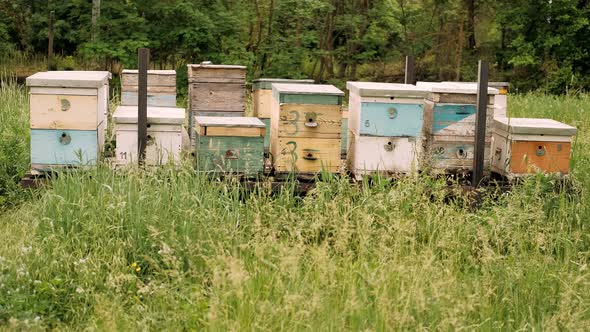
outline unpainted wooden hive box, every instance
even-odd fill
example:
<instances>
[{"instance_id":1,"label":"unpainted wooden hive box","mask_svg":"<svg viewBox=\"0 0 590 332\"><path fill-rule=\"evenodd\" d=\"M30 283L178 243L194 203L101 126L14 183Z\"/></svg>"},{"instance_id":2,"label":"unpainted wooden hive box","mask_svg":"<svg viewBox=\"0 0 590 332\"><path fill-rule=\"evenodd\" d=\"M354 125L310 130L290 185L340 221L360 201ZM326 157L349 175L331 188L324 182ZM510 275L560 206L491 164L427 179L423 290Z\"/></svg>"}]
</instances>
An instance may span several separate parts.
<instances>
[{"instance_id":1,"label":"unpainted wooden hive box","mask_svg":"<svg viewBox=\"0 0 590 332\"><path fill-rule=\"evenodd\" d=\"M262 173L264 169L264 148L265 124L256 117L214 117L196 116L195 121L195 141L197 161L197 170L214 173L235 173L249 175L257 175Z\"/></svg>"},{"instance_id":2,"label":"unpainted wooden hive box","mask_svg":"<svg viewBox=\"0 0 590 332\"><path fill-rule=\"evenodd\" d=\"M253 112L253 116L258 117L261 121L265 123L266 128L265 147L265 151L268 152L270 145L270 130L272 103L272 83L279 83L302 84L314 84L314 81L310 79L303 79L299 80L291 79L261 78L252 81L252 92Z\"/></svg>"},{"instance_id":3,"label":"unpainted wooden hive box","mask_svg":"<svg viewBox=\"0 0 590 332\"><path fill-rule=\"evenodd\" d=\"M162 107L176 107L176 71L172 70L148 70L148 76L147 83L148 87L147 102L147 106ZM139 83L138 70L133 70L125 69L121 75L121 105L126 106L138 106L138 89Z\"/></svg>"},{"instance_id":4,"label":"unpainted wooden hive box","mask_svg":"<svg viewBox=\"0 0 590 332\"><path fill-rule=\"evenodd\" d=\"M204 62L200 64L191 64L187 65L188 69L189 97L189 128L193 129L193 118L196 116L224 116L231 117L244 116L246 108L246 67L235 65L213 65L208 62ZM193 130L189 130L192 136Z\"/></svg>"},{"instance_id":5,"label":"unpainted wooden hive box","mask_svg":"<svg viewBox=\"0 0 590 332\"><path fill-rule=\"evenodd\" d=\"M182 144L182 128L185 118L185 109L180 108L160 107L147 107L147 140L145 160L146 165L154 165L176 164L180 163ZM117 145L116 150L116 161L118 165L138 164L138 106L119 106L113 115L113 119L115 123L116 141Z\"/></svg>"},{"instance_id":6,"label":"unpainted wooden hive box","mask_svg":"<svg viewBox=\"0 0 590 332\"><path fill-rule=\"evenodd\" d=\"M424 138L428 133L424 125L425 111L425 99L429 93L428 90L419 88L413 85L369 82L347 82L347 88L349 92L349 120L350 142L348 154L348 166L357 178L364 175L378 172L384 174L417 171Z\"/></svg>"},{"instance_id":7,"label":"unpainted wooden hive box","mask_svg":"<svg viewBox=\"0 0 590 332\"><path fill-rule=\"evenodd\" d=\"M323 171L338 173L341 167L342 104L344 92L331 85L294 84L272 83L273 101L271 123L271 137L270 148L275 170L279 173L292 173L313 174Z\"/></svg>"},{"instance_id":8,"label":"unpainted wooden hive box","mask_svg":"<svg viewBox=\"0 0 590 332\"><path fill-rule=\"evenodd\" d=\"M95 166L100 159L104 144L109 100L109 83L110 73L101 71L55 71L51 72L39 72L27 78L26 83L30 90L31 163L32 169L41 170L74 166Z\"/></svg>"},{"instance_id":9,"label":"unpainted wooden hive box","mask_svg":"<svg viewBox=\"0 0 590 332\"><path fill-rule=\"evenodd\" d=\"M519 177L537 172L548 173L558 173L564 175L569 173L571 144L572 138L577 132L576 128L551 119L527 118L499 118L494 120L493 137L493 143L492 170L509 178Z\"/></svg>"},{"instance_id":10,"label":"unpainted wooden hive box","mask_svg":"<svg viewBox=\"0 0 590 332\"><path fill-rule=\"evenodd\" d=\"M472 170L473 166L477 109L477 90L475 86L450 83L418 82L416 86L420 88L428 89L430 93L427 98L426 106L428 117L423 120L429 132L425 145L423 159L420 164L422 169L428 170L434 173L464 173ZM498 89L488 88L484 161L484 173L490 173L490 146L491 142L495 95L498 94Z\"/></svg>"}]
</instances>

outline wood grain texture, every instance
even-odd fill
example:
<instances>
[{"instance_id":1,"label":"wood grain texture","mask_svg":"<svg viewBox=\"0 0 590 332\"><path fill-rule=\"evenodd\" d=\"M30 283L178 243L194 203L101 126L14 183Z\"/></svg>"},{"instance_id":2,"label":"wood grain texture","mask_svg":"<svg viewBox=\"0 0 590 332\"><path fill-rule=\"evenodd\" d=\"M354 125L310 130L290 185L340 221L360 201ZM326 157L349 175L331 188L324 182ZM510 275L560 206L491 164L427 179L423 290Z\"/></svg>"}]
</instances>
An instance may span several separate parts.
<instances>
[{"instance_id":1,"label":"wood grain texture","mask_svg":"<svg viewBox=\"0 0 590 332\"><path fill-rule=\"evenodd\" d=\"M273 149L274 167L277 172L291 172L314 173L324 170L333 173L338 173L341 165L341 139L296 138L279 138L275 145L271 146Z\"/></svg>"},{"instance_id":2,"label":"wood grain texture","mask_svg":"<svg viewBox=\"0 0 590 332\"><path fill-rule=\"evenodd\" d=\"M190 96L189 101L191 111L238 111L245 112L245 84L239 84L205 83L191 83L189 92Z\"/></svg>"},{"instance_id":3,"label":"wood grain texture","mask_svg":"<svg viewBox=\"0 0 590 332\"><path fill-rule=\"evenodd\" d=\"M176 87L176 71L158 71L148 70L148 86L154 86ZM138 86L138 70L124 70L121 76L121 84L122 88L129 86Z\"/></svg>"},{"instance_id":4,"label":"wood grain texture","mask_svg":"<svg viewBox=\"0 0 590 332\"><path fill-rule=\"evenodd\" d=\"M260 118L271 118L272 102L273 95L272 94L272 90L259 89L254 91L252 95L253 101L253 111L254 109L253 115Z\"/></svg>"},{"instance_id":5,"label":"wood grain texture","mask_svg":"<svg viewBox=\"0 0 590 332\"><path fill-rule=\"evenodd\" d=\"M31 163L36 164L72 166L82 165L95 166L99 157L99 149L98 134L97 130L67 130L31 129Z\"/></svg>"},{"instance_id":6,"label":"wood grain texture","mask_svg":"<svg viewBox=\"0 0 590 332\"><path fill-rule=\"evenodd\" d=\"M342 114L340 105L322 105L300 104L281 104L279 110L279 120L276 124L278 127L278 137L298 137L321 138L340 138L342 127Z\"/></svg>"},{"instance_id":7,"label":"wood grain texture","mask_svg":"<svg viewBox=\"0 0 590 332\"><path fill-rule=\"evenodd\" d=\"M176 95L176 86L149 86L148 84L148 94L157 94L155 93L164 94L172 94ZM123 86L121 90L123 92L138 92L138 87L137 85L133 85L131 86Z\"/></svg>"},{"instance_id":8,"label":"wood grain texture","mask_svg":"<svg viewBox=\"0 0 590 332\"><path fill-rule=\"evenodd\" d=\"M30 96L30 120L31 128L36 129L66 129L89 130L96 130L99 124L105 116L104 105L101 103L99 110L98 96L55 95L38 95L34 94Z\"/></svg>"},{"instance_id":9,"label":"wood grain texture","mask_svg":"<svg viewBox=\"0 0 590 332\"><path fill-rule=\"evenodd\" d=\"M218 65L214 65L188 64L188 79L190 83L202 82L219 83L230 83L245 84L246 76L246 66Z\"/></svg>"},{"instance_id":10,"label":"wood grain texture","mask_svg":"<svg viewBox=\"0 0 590 332\"><path fill-rule=\"evenodd\" d=\"M258 128L236 127L204 127L197 125L195 129L200 135L207 136L218 136L241 137L264 137L266 132L265 128Z\"/></svg>"},{"instance_id":11,"label":"wood grain texture","mask_svg":"<svg viewBox=\"0 0 590 332\"><path fill-rule=\"evenodd\" d=\"M196 139L197 171L228 173L257 174L262 173L264 166L264 137L223 137L205 136L197 135Z\"/></svg>"}]
</instances>

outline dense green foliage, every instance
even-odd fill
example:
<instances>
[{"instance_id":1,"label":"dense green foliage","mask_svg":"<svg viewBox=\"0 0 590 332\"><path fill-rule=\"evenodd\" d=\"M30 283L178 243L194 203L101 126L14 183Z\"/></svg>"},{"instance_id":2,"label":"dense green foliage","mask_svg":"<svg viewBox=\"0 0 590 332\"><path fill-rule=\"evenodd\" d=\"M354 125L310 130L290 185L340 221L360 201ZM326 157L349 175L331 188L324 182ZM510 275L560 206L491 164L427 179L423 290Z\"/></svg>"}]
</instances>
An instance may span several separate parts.
<instances>
[{"instance_id":1,"label":"dense green foliage","mask_svg":"<svg viewBox=\"0 0 590 332\"><path fill-rule=\"evenodd\" d=\"M548 92L560 93L574 89L587 89L590 85L590 1L586 0L349 0L126 0L78 0L56 1L0 0L0 57L18 53L30 55L46 54L48 15L51 10L56 12L55 47L58 54L94 62L98 67L117 71L120 64L133 68L136 64L136 48L144 46L151 48L154 61L161 66L182 68L184 64L210 60L217 63L247 64L251 77L311 77L319 81L342 82L353 79L388 81L401 81L403 73L403 56L412 54L418 58L417 75L419 80L475 80L477 58L487 59L493 63L492 80L508 80L522 90L543 89ZM96 24L92 25L93 3L100 2L100 12Z\"/></svg>"},{"instance_id":2,"label":"dense green foliage","mask_svg":"<svg viewBox=\"0 0 590 332\"><path fill-rule=\"evenodd\" d=\"M27 167L27 123L26 90L11 84L0 89L0 134L0 170L8 176L0 178L0 196L7 202L21 201L0 209L0 329L27 330L234 330L521 330L588 330L590 326L590 204L590 96L510 95L509 112L514 116L547 116L575 125L580 129L573 150L572 175L566 188L550 177L535 175L506 194L484 200L482 208L472 211L459 191L449 200L446 183L423 176L369 186L351 186L346 179L322 182L309 197L296 197L288 190L272 197L264 191L246 196L235 182L212 182L188 168L114 172L107 167L58 177L51 186L30 195L20 192L14 182Z\"/></svg>"}]
</instances>

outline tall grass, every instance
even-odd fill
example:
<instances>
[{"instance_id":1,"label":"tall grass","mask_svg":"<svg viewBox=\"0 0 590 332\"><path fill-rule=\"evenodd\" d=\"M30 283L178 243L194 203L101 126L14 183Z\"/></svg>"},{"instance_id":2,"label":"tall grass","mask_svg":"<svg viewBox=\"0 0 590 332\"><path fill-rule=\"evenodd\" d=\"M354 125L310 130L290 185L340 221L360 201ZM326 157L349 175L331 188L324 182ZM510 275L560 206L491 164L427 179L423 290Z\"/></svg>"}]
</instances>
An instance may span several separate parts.
<instances>
[{"instance_id":1,"label":"tall grass","mask_svg":"<svg viewBox=\"0 0 590 332\"><path fill-rule=\"evenodd\" d=\"M9 79L3 83L0 78L0 210L5 205L11 205L18 201L22 193L18 183L28 169L29 157L29 131L28 108L28 100L25 87L18 85L13 81Z\"/></svg>"},{"instance_id":2,"label":"tall grass","mask_svg":"<svg viewBox=\"0 0 590 332\"><path fill-rule=\"evenodd\" d=\"M341 179L320 183L311 195L298 197L288 190L272 196L262 186L258 192L246 193L233 181L213 182L187 168L116 172L104 167L85 173L62 175L50 187L0 217L0 324L13 329L130 330L473 330L588 330L590 326L590 212L588 208L588 149L577 149L572 191L563 189L553 177L533 176L511 192L486 199L481 209L471 210L460 192L449 199L446 183L426 177L408 178L395 182L356 187ZM552 97L538 95L510 98L511 112L540 115ZM589 117L584 109L578 117L562 117L566 122ZM587 107L587 101L564 99L565 103ZM557 118L558 109L547 114ZM547 98L545 103L530 98Z\"/></svg>"}]
</instances>

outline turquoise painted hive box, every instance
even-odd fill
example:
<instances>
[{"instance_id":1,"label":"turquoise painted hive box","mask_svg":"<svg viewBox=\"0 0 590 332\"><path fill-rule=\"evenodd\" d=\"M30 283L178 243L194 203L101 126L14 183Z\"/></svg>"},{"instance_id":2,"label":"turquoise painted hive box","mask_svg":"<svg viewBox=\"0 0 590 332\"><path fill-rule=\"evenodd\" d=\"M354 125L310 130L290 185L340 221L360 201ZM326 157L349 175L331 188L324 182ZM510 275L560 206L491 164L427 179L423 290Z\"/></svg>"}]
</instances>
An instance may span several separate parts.
<instances>
[{"instance_id":1,"label":"turquoise painted hive box","mask_svg":"<svg viewBox=\"0 0 590 332\"><path fill-rule=\"evenodd\" d=\"M349 92L349 114L348 125L350 134L347 160L349 168L357 178L373 173L387 174L406 173L418 170L422 151L423 142L427 132L425 122L429 115L428 110L425 106L425 100L430 92L412 85L372 82L347 82L347 88Z\"/></svg>"},{"instance_id":2,"label":"turquoise painted hive box","mask_svg":"<svg viewBox=\"0 0 590 332\"><path fill-rule=\"evenodd\" d=\"M261 174L264 169L264 149L265 125L260 119L253 117L217 117L198 116L194 117L195 124L194 131L197 163L197 170L211 173L255 175Z\"/></svg>"},{"instance_id":3,"label":"turquoise painted hive box","mask_svg":"<svg viewBox=\"0 0 590 332\"><path fill-rule=\"evenodd\" d=\"M26 83L30 89L31 167L35 170L48 170L67 167L95 166L100 159L104 143L108 109L110 72L82 71L55 71L37 73L27 78Z\"/></svg>"},{"instance_id":4,"label":"turquoise painted hive box","mask_svg":"<svg viewBox=\"0 0 590 332\"><path fill-rule=\"evenodd\" d=\"M432 110L427 122L427 127L429 134L425 147L426 155L424 167L435 173L465 173L472 170L473 164L477 110L477 87L473 85L454 83L418 82L416 86L426 89L430 92L426 102L426 107ZM494 88L488 88L488 94L486 114L486 127L484 161L484 167L489 173L490 167L490 146L491 146L495 96L500 92Z\"/></svg>"},{"instance_id":5,"label":"turquoise painted hive box","mask_svg":"<svg viewBox=\"0 0 590 332\"><path fill-rule=\"evenodd\" d=\"M172 70L148 70L148 75L147 82L148 86L147 95L147 105L155 107L176 107L176 71ZM138 70L131 70L127 69L122 71L121 76L121 106L138 106L138 89L139 83Z\"/></svg>"}]
</instances>

